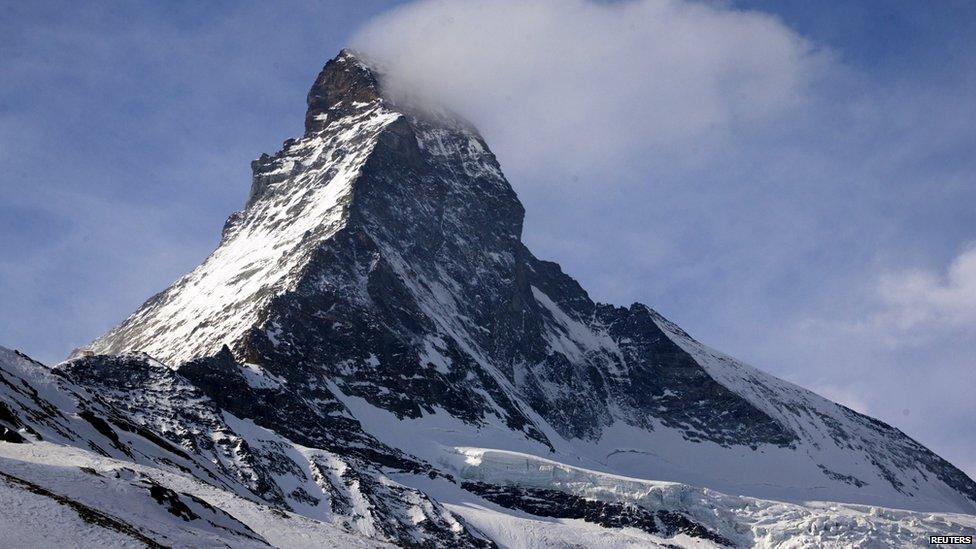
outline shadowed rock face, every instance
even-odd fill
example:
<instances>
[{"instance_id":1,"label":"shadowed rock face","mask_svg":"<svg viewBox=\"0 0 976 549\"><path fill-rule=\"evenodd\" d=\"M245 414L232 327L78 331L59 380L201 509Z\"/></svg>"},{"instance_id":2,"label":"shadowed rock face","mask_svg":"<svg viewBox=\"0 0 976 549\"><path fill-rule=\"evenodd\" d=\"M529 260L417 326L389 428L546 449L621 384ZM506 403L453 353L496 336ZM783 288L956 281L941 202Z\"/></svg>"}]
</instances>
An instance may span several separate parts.
<instances>
[{"instance_id":1,"label":"shadowed rock face","mask_svg":"<svg viewBox=\"0 0 976 549\"><path fill-rule=\"evenodd\" d=\"M706 355L688 350L699 344L643 304L621 307L596 303L557 264L536 259L521 241L524 210L484 140L467 122L434 109L399 104L387 98L375 70L347 50L324 67L309 94L304 136L253 162L254 177L247 206L227 220L220 246L201 266L149 301L121 325L91 345L99 354L141 350L168 364L222 408L305 445L354 454L358 460L411 471L429 471L430 465L375 440L344 403L352 397L403 420L445 413L474 431L498 423L519 438L550 450L573 441L598 443L611 426L624 424L646 433L673 430L691 449L704 442L726 448L799 452L800 447L828 444L850 454L852 464L870 455L875 473L903 494L914 493L897 471L910 470L917 484L932 476L976 502L976 484L901 433L734 362L707 367ZM825 480L862 488L872 482L811 459L811 467ZM263 372L258 383L249 372Z\"/></svg>"}]
</instances>

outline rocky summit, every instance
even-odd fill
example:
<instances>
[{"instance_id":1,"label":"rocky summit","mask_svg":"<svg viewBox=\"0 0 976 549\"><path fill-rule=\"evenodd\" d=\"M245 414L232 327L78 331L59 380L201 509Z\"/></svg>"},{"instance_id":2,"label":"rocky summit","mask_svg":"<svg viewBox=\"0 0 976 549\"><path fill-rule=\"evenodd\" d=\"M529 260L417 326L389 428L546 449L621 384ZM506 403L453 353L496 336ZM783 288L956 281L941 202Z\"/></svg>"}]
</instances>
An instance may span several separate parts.
<instances>
[{"instance_id":1,"label":"rocky summit","mask_svg":"<svg viewBox=\"0 0 976 549\"><path fill-rule=\"evenodd\" d=\"M149 300L117 327L53 370L11 350L0 353L1 474L6 495L51 503L45 512L74 514L109 546L125 539L161 545L383 546L458 547L768 545L792 542L846 546L868 539L897 545L919 543L931 533L976 531L976 482L897 429L713 351L642 303L626 307L597 303L555 263L538 259L522 244L523 207L486 142L470 123L446 111L387 93L381 66L346 50L325 65L308 94L304 134L252 162L253 176L245 208L229 217L216 250L201 265Z\"/></svg>"}]
</instances>

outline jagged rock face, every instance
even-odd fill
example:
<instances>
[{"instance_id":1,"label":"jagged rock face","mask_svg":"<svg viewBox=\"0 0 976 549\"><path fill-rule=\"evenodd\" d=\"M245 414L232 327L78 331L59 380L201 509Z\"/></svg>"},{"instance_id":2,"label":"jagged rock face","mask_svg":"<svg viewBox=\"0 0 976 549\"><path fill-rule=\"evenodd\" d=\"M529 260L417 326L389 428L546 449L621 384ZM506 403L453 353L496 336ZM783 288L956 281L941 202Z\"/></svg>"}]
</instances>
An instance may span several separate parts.
<instances>
[{"instance_id":1,"label":"jagged rock face","mask_svg":"<svg viewBox=\"0 0 976 549\"><path fill-rule=\"evenodd\" d=\"M144 352L169 365L218 407L299 443L405 471L436 473L428 462L437 452L418 457L395 448L388 433L375 432L350 406L357 403L415 425L444 414L462 425L432 435L430 446L455 444L451 431L472 439L490 428L508 433L532 447L589 459L603 467L634 475L699 454L721 456L736 464L729 475L749 475L741 490L760 489L765 472L749 465L755 458L784 463L778 480L801 477L775 497L799 497L809 486L842 486L851 500L869 502L891 496L923 497L963 509L976 505L976 483L896 430L706 350L651 309L639 303L627 308L594 303L580 286L554 263L539 260L520 242L524 210L484 140L471 125L450 114L391 99L384 93L381 76L350 52L344 52L325 66L309 94L304 136L253 162L254 177L246 208L228 220L219 246L202 265L150 300L116 329L91 344L96 353ZM716 465L707 461L700 467L659 469L676 480L707 482L694 475ZM621 428L636 434L625 446L608 438ZM620 454L656 456L616 466Z\"/></svg>"}]
</instances>

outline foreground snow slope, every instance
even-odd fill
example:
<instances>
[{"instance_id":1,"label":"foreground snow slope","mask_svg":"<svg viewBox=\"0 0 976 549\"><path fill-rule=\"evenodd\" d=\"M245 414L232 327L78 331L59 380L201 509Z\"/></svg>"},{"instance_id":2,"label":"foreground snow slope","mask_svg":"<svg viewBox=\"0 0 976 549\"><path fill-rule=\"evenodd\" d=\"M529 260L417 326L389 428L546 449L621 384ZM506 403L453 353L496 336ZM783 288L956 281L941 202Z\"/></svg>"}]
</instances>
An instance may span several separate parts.
<instances>
[{"instance_id":1,"label":"foreground snow slope","mask_svg":"<svg viewBox=\"0 0 976 549\"><path fill-rule=\"evenodd\" d=\"M92 547L141 547L157 545L168 547L278 547L289 548L346 547L389 547L393 545L347 531L330 524L262 505L181 474L101 456L89 451L67 446L41 442L23 445L0 443L0 500L10 504L0 516L0 546L32 548L63 546ZM153 497L148 488L156 485L159 498Z\"/></svg>"}]
</instances>

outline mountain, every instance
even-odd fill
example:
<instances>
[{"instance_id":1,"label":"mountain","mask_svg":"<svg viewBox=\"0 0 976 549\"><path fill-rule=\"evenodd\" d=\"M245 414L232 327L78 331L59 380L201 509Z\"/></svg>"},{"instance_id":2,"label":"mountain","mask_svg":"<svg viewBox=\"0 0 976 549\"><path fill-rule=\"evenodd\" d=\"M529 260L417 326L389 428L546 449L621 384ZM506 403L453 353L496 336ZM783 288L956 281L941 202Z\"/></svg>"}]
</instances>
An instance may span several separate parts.
<instances>
[{"instance_id":1,"label":"mountain","mask_svg":"<svg viewBox=\"0 0 976 549\"><path fill-rule=\"evenodd\" d=\"M976 531L976 482L896 429L711 350L644 304L622 307L594 302L557 264L537 259L521 242L524 209L484 140L470 123L451 113L387 91L381 66L345 50L325 65L308 94L304 135L252 163L253 179L245 209L229 217L217 248L200 266L145 303L123 323L52 370L12 352L1 353L0 422L4 430L0 467L21 499L32 485L56 494L48 467L66 459L97 474L73 473L65 484L113 482L126 497L161 514L149 501L181 502L198 518L179 523L191 545L262 543L291 547L352 538L364 543L427 546L645 545L774 545L797 539L844 546L866 539L895 544L921 543L923 534ZM129 504L103 509L81 489L61 497L99 511L154 541L149 519L131 524L120 517ZM302 539L297 522L317 533Z\"/></svg>"}]
</instances>

